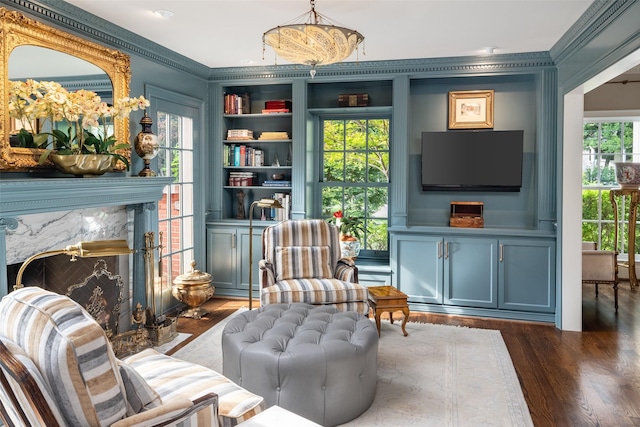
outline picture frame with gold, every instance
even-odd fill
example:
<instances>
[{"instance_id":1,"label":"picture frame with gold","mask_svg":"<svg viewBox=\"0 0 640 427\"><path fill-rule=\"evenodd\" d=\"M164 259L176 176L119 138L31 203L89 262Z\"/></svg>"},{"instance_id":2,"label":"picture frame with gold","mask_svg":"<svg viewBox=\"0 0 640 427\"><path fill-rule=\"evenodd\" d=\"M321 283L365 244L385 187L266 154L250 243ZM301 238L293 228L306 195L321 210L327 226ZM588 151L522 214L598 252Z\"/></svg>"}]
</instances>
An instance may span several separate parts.
<instances>
[{"instance_id":1,"label":"picture frame with gold","mask_svg":"<svg viewBox=\"0 0 640 427\"><path fill-rule=\"evenodd\" d=\"M494 128L494 90L474 90L470 91L449 91L449 114L448 129L473 129Z\"/></svg>"}]
</instances>

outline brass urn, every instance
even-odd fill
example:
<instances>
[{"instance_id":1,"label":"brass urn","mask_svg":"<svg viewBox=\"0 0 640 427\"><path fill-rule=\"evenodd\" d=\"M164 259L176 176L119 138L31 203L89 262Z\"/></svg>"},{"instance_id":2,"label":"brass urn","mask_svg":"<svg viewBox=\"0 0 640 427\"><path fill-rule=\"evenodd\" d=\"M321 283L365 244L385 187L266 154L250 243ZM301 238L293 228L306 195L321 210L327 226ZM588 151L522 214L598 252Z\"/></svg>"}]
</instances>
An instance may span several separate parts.
<instances>
[{"instance_id":1,"label":"brass urn","mask_svg":"<svg viewBox=\"0 0 640 427\"><path fill-rule=\"evenodd\" d=\"M215 288L211 285L212 277L209 273L203 272L196 269L196 261L191 261L191 272L180 275L173 281L172 294L175 298L190 307L180 315L184 317L190 317L195 319L199 319L206 315L207 311L201 308L201 305L213 296Z\"/></svg>"}]
</instances>

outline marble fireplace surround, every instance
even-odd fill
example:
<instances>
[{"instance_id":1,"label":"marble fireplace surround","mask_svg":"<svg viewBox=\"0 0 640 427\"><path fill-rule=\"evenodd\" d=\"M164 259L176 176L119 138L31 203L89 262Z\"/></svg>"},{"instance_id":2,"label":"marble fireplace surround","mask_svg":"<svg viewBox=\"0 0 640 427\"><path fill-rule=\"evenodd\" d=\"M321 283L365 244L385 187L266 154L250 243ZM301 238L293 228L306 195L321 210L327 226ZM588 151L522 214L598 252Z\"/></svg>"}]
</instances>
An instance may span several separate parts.
<instances>
[{"instance_id":1,"label":"marble fireplace surround","mask_svg":"<svg viewBox=\"0 0 640 427\"><path fill-rule=\"evenodd\" d=\"M174 178L160 177L147 178L137 177L59 178L8 179L1 175L0 180L0 298L13 289L7 278L7 265L23 262L27 257L45 250L59 249L82 240L126 239L135 252L131 257L128 275L132 283L131 292L133 300L146 303L143 254L141 250L144 246L144 233L157 227L156 214L156 203L162 196L164 188L172 182Z\"/></svg>"}]
</instances>

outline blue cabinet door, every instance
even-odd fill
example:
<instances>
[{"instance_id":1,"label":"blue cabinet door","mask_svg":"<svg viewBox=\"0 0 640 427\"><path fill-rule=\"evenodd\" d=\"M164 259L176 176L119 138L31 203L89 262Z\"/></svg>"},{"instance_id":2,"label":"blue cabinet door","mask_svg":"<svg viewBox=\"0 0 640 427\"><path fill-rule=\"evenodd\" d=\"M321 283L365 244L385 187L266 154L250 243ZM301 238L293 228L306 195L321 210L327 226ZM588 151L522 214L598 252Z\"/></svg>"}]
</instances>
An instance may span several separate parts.
<instances>
[{"instance_id":1,"label":"blue cabinet door","mask_svg":"<svg viewBox=\"0 0 640 427\"><path fill-rule=\"evenodd\" d=\"M498 307L497 288L497 240L481 238L445 238L444 249L444 303L449 305L490 308Z\"/></svg>"},{"instance_id":2,"label":"blue cabinet door","mask_svg":"<svg viewBox=\"0 0 640 427\"><path fill-rule=\"evenodd\" d=\"M543 240L525 240L513 239L511 240L500 240L499 279L499 291L500 297L499 308L523 311L544 312L551 313L555 312L555 242Z\"/></svg>"},{"instance_id":3,"label":"blue cabinet door","mask_svg":"<svg viewBox=\"0 0 640 427\"><path fill-rule=\"evenodd\" d=\"M442 279L443 269L443 238L420 236L394 236L392 240L392 259L391 264L396 271L391 280L394 286L408 295L409 302L414 302L442 304L443 298L442 289L443 283Z\"/></svg>"},{"instance_id":4,"label":"blue cabinet door","mask_svg":"<svg viewBox=\"0 0 640 427\"><path fill-rule=\"evenodd\" d=\"M212 285L218 289L236 289L236 228L217 227L207 227L207 272L212 275Z\"/></svg>"}]
</instances>

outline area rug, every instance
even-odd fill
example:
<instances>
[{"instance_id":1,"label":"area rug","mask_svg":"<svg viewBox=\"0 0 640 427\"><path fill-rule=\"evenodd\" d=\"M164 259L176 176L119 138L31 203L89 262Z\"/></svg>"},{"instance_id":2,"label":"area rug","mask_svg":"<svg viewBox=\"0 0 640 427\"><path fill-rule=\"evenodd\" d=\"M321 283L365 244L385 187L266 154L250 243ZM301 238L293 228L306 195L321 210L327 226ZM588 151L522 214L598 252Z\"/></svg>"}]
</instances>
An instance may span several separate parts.
<instances>
[{"instance_id":1,"label":"area rug","mask_svg":"<svg viewBox=\"0 0 640 427\"><path fill-rule=\"evenodd\" d=\"M383 321L378 354L378 381L375 399L369 410L354 420L342 425L347 427L476 426L528 427L533 425L519 382L505 344L499 331L440 325L416 323L407 323L406 328L409 335L404 337L397 322L393 324ZM221 333L229 317L174 354L178 358L201 364L222 373Z\"/></svg>"},{"instance_id":2,"label":"area rug","mask_svg":"<svg viewBox=\"0 0 640 427\"><path fill-rule=\"evenodd\" d=\"M175 338L170 341L159 346L155 346L154 349L159 352L164 354L168 352L189 338L193 334L182 333L178 333Z\"/></svg>"}]
</instances>

